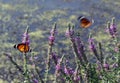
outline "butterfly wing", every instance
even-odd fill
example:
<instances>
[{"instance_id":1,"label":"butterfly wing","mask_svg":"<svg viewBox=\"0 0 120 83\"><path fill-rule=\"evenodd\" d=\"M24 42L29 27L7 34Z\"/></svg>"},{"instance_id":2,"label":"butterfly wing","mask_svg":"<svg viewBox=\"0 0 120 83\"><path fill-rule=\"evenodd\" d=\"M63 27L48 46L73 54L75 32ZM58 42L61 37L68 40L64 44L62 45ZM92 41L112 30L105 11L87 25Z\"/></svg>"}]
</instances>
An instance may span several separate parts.
<instances>
[{"instance_id":1,"label":"butterfly wing","mask_svg":"<svg viewBox=\"0 0 120 83\"><path fill-rule=\"evenodd\" d=\"M25 53L29 51L29 45L24 43L21 43L17 45L17 49L21 52L24 52Z\"/></svg>"},{"instance_id":2,"label":"butterfly wing","mask_svg":"<svg viewBox=\"0 0 120 83\"><path fill-rule=\"evenodd\" d=\"M87 28L91 26L92 25L91 21L90 21L86 18L82 18L80 21L80 26L83 28Z\"/></svg>"}]
</instances>

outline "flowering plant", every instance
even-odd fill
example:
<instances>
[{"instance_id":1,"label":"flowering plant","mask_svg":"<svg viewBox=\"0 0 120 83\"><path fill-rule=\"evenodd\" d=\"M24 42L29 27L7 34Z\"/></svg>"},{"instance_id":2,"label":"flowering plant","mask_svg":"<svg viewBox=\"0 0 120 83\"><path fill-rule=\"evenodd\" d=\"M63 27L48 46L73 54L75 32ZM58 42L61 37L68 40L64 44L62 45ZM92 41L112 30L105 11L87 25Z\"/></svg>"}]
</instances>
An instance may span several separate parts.
<instances>
[{"instance_id":1,"label":"flowering plant","mask_svg":"<svg viewBox=\"0 0 120 83\"><path fill-rule=\"evenodd\" d=\"M45 83L50 83L51 81L55 83L119 83L120 79L119 81L120 75L119 76L120 64L120 47L117 32L117 28L115 22L115 18L112 18L112 22L111 23L109 22L107 26L107 30L111 37L112 43L114 47L112 47L108 46L108 47L110 54L112 49L114 48L118 50L116 51L115 49L113 54L117 56L111 56L114 57L115 59L115 61L109 62L108 59L110 56L106 56L103 49L104 45L102 42L95 42L95 39L91 36L93 35L89 35L88 42L86 42L88 46L86 46L82 39L81 35L74 30L75 27L70 24L69 24L67 29L66 32L66 37L70 40L71 44L73 50L70 50L74 52L73 60L75 63L74 62L74 67L71 67L69 60L66 58L66 54L63 52L62 52L60 57L58 57L58 54L60 53L55 52L53 49L55 45L56 39L57 27L56 22L53 28L50 32L49 40L48 45L48 52L46 60L44 76L41 76L41 74L39 71L39 70L34 62L33 58L32 58L29 60L33 62L35 72L30 72L28 65L28 58L27 53L30 52L30 44L28 32L28 27L23 36L22 42L22 46L18 46L16 47L19 51L23 53L24 64L22 69L14 60L13 60L11 55L7 53L4 53L22 74L24 78L24 83L40 83L38 82ZM89 55L91 52L95 59L96 57L95 62L91 62L88 57L88 53ZM50 78L50 73L51 69L54 69L54 72L52 73L53 78ZM36 77L35 71L36 72L38 77ZM91 49L88 51L86 51L86 49Z\"/></svg>"}]
</instances>

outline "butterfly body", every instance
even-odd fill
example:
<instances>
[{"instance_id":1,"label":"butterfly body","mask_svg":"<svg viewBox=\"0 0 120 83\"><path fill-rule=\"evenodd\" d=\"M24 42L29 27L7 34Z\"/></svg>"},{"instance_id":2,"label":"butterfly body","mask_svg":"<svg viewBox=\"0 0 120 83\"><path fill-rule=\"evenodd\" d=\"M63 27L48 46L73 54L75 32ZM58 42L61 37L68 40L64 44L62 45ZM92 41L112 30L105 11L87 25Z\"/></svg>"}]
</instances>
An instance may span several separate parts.
<instances>
[{"instance_id":1,"label":"butterfly body","mask_svg":"<svg viewBox=\"0 0 120 83\"><path fill-rule=\"evenodd\" d=\"M14 48L18 49L20 52L25 53L30 51L30 48L28 44L24 43L19 43L21 44L14 45Z\"/></svg>"}]
</instances>

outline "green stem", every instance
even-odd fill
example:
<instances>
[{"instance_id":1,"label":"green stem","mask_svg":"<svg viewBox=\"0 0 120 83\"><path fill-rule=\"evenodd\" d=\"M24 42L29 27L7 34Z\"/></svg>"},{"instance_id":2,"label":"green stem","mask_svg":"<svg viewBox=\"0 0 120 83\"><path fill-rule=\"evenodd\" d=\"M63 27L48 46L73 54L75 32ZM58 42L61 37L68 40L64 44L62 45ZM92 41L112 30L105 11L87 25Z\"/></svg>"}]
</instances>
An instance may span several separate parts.
<instances>
[{"instance_id":1,"label":"green stem","mask_svg":"<svg viewBox=\"0 0 120 83\"><path fill-rule=\"evenodd\" d=\"M25 79L24 83L30 83L29 72L28 72L27 59L27 54L25 53L23 54L24 64L24 74L23 74L25 78Z\"/></svg>"},{"instance_id":2,"label":"green stem","mask_svg":"<svg viewBox=\"0 0 120 83\"><path fill-rule=\"evenodd\" d=\"M52 52L52 46L49 46L48 51L47 61L46 66L46 70L45 79L45 83L47 83L48 78L48 74L50 66L50 56Z\"/></svg>"}]
</instances>

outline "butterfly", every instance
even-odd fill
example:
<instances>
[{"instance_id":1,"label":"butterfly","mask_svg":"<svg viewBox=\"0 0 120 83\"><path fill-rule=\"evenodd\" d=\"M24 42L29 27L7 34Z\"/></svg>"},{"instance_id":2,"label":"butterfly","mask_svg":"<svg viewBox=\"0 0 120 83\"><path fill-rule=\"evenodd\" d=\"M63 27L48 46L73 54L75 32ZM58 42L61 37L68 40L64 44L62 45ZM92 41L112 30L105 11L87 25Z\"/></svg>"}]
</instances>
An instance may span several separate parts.
<instances>
[{"instance_id":1,"label":"butterfly","mask_svg":"<svg viewBox=\"0 0 120 83\"><path fill-rule=\"evenodd\" d=\"M93 20L90 21L89 19L84 17L85 16L79 16L78 18L80 25L80 27L85 28L87 28L91 26L94 22Z\"/></svg>"},{"instance_id":2,"label":"butterfly","mask_svg":"<svg viewBox=\"0 0 120 83\"><path fill-rule=\"evenodd\" d=\"M19 43L21 44L14 45L14 48L18 49L19 51L23 53L27 53L27 52L31 51L29 45L25 43Z\"/></svg>"}]
</instances>

